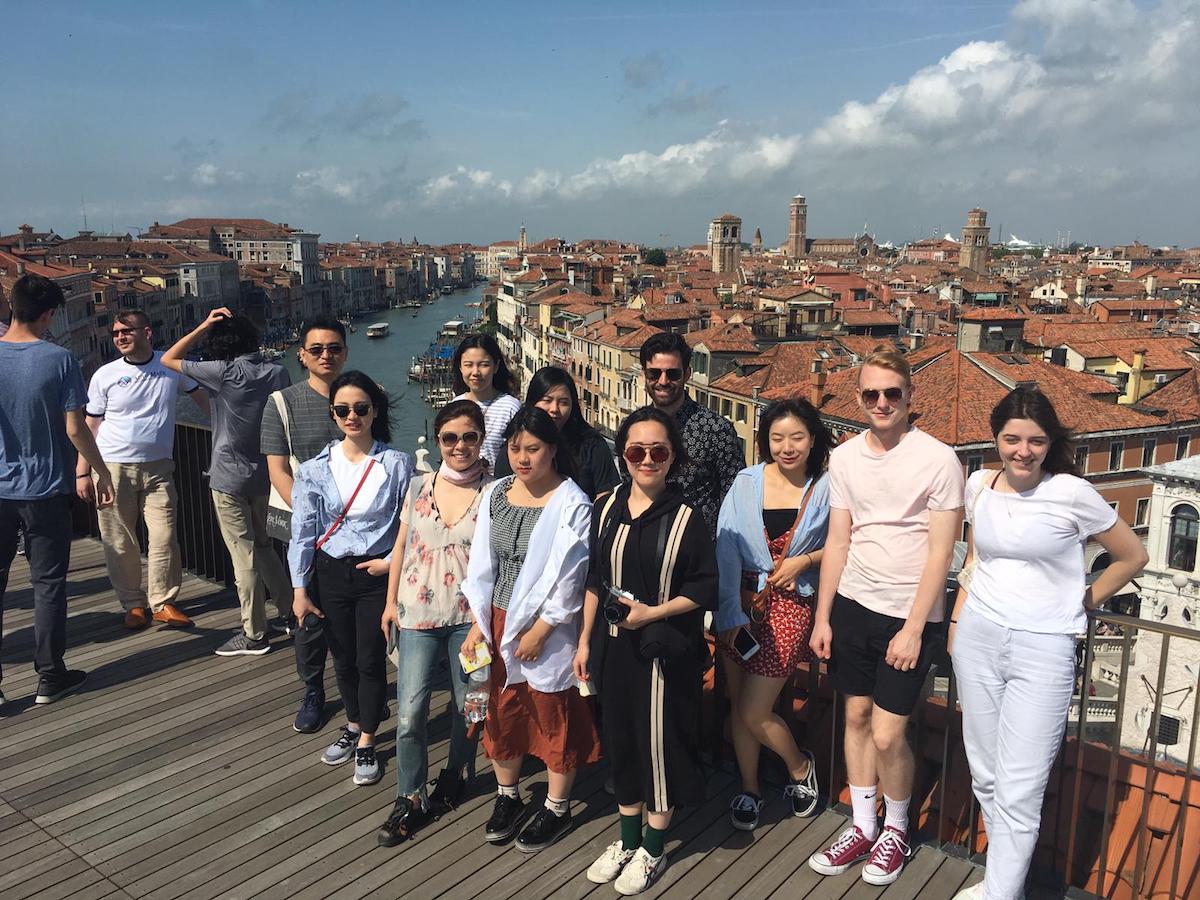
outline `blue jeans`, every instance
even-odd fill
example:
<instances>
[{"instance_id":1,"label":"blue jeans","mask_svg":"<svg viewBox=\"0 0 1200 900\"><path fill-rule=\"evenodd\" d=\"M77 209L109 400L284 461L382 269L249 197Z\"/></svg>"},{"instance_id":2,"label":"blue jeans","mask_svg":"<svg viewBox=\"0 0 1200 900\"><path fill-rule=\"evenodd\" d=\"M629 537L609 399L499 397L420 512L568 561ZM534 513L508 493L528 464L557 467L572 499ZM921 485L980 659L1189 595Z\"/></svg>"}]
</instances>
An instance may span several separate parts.
<instances>
[{"instance_id":1,"label":"blue jeans","mask_svg":"<svg viewBox=\"0 0 1200 900\"><path fill-rule=\"evenodd\" d=\"M477 742L468 739L462 710L466 688L466 678L458 658L459 650L470 630L470 624L429 629L400 629L398 639L399 667L397 678L397 703L396 763L399 797L418 796L425 800L425 786L428 779L428 750L427 727L432 689L442 659L448 660L453 705L450 710L451 730L449 753L445 768L460 773L465 769L473 773Z\"/></svg>"}]
</instances>

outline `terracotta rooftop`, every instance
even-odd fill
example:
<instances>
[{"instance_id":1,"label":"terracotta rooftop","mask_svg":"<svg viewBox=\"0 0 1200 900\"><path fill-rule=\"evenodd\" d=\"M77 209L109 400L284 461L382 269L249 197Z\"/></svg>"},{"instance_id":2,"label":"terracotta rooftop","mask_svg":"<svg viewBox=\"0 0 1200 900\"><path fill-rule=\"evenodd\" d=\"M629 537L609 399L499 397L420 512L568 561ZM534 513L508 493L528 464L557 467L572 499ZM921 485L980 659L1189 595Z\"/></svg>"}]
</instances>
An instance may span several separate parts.
<instances>
[{"instance_id":1,"label":"terracotta rooftop","mask_svg":"<svg viewBox=\"0 0 1200 900\"><path fill-rule=\"evenodd\" d=\"M974 308L966 312L961 313L959 318L963 321L1023 321L1028 318L1028 315L1009 308L1000 307L990 308Z\"/></svg>"},{"instance_id":2,"label":"terracotta rooftop","mask_svg":"<svg viewBox=\"0 0 1200 900\"><path fill-rule=\"evenodd\" d=\"M688 332L683 335L688 344L694 348L702 343L710 352L725 353L758 353L758 345L750 329L742 325L718 325L700 331Z\"/></svg>"}]
</instances>

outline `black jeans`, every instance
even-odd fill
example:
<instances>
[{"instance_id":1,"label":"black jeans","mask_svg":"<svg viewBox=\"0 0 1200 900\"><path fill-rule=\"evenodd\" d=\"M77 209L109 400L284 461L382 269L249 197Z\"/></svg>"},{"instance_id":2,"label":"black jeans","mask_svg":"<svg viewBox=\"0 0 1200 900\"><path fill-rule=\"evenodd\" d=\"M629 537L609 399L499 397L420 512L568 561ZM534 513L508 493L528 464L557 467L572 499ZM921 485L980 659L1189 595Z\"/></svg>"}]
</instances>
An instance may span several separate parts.
<instances>
[{"instance_id":1,"label":"black jeans","mask_svg":"<svg viewBox=\"0 0 1200 900\"><path fill-rule=\"evenodd\" d=\"M309 690L316 690L324 697L324 675L328 646L324 627L311 631L302 627L304 623L298 623L294 641L296 670L299 677ZM309 599L319 610L324 611L320 596L320 587L315 577L310 583L308 591Z\"/></svg>"},{"instance_id":2,"label":"black jeans","mask_svg":"<svg viewBox=\"0 0 1200 900\"><path fill-rule=\"evenodd\" d=\"M66 646L66 620L67 616L66 585L71 543L71 521L69 496L62 495L39 500L0 500L0 624L3 612L3 596L6 590L10 567L16 553L19 529L24 529L26 554L30 571L34 600L35 671L40 676L51 680L62 677L66 670L63 658Z\"/></svg>"},{"instance_id":3,"label":"black jeans","mask_svg":"<svg viewBox=\"0 0 1200 900\"><path fill-rule=\"evenodd\" d=\"M386 644L380 625L386 601L387 575L373 576L354 567L370 557L348 557L336 559L318 550L314 568L325 619L324 629L348 720L359 724L364 732L374 734L378 728L386 690Z\"/></svg>"}]
</instances>

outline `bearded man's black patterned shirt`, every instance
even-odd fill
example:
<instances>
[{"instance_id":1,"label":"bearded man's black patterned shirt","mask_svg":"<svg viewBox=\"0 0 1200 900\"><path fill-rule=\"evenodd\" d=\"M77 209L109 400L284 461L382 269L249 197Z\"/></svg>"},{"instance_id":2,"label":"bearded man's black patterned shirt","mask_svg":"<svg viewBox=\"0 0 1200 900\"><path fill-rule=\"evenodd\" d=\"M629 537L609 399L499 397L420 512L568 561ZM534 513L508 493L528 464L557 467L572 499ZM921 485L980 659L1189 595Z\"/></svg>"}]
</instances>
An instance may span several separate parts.
<instances>
[{"instance_id":1,"label":"bearded man's black patterned shirt","mask_svg":"<svg viewBox=\"0 0 1200 900\"><path fill-rule=\"evenodd\" d=\"M737 474L745 466L743 452L732 423L714 412L700 405L690 397L686 396L674 415L684 449L690 458L689 462L679 467L671 479L680 489L686 502L701 514L710 531L715 535L718 516L722 500L730 488Z\"/></svg>"}]
</instances>

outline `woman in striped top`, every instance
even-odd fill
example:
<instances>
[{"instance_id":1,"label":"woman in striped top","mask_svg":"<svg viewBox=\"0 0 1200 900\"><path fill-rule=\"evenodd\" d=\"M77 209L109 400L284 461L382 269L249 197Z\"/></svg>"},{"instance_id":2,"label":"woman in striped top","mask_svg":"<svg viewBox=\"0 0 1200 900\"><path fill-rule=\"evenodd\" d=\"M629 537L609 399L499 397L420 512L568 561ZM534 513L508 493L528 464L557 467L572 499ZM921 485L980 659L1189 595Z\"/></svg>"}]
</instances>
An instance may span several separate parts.
<instances>
[{"instance_id":1,"label":"woman in striped top","mask_svg":"<svg viewBox=\"0 0 1200 900\"><path fill-rule=\"evenodd\" d=\"M452 361L453 384L456 394L454 400L468 399L477 403L483 411L485 420L485 435L481 452L491 471L495 471L497 458L504 446L503 433L521 405L513 394L516 389L515 381L504 360L497 342L489 335L473 333L466 336L456 348Z\"/></svg>"}]
</instances>

